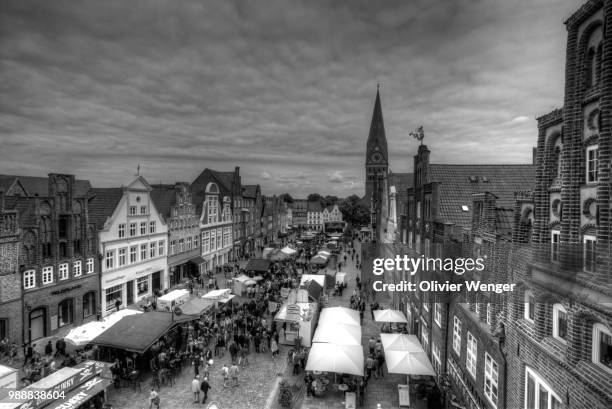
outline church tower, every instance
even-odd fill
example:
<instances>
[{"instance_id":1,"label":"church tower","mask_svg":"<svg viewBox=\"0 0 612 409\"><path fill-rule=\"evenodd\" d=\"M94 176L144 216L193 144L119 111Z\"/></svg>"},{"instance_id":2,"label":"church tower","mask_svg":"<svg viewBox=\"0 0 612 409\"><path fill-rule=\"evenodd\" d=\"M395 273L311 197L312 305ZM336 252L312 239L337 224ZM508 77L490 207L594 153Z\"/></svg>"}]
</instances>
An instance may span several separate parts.
<instances>
[{"instance_id":1,"label":"church tower","mask_svg":"<svg viewBox=\"0 0 612 409\"><path fill-rule=\"evenodd\" d=\"M385 195L389 163L386 137L384 127L380 98L379 89L377 89L375 102L369 134L367 142L365 167L366 173L365 188L365 202L371 206L371 214L377 216L372 218L372 228L380 227L381 220L381 212L385 206Z\"/></svg>"}]
</instances>

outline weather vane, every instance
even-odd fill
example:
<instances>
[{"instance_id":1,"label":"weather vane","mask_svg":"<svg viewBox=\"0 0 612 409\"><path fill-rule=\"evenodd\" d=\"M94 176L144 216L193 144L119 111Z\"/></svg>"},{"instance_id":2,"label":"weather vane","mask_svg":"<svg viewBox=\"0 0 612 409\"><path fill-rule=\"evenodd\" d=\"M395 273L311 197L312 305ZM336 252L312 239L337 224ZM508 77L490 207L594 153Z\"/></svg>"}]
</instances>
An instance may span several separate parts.
<instances>
[{"instance_id":1,"label":"weather vane","mask_svg":"<svg viewBox=\"0 0 612 409\"><path fill-rule=\"evenodd\" d=\"M415 132L410 132L409 135L412 136L419 141L420 141L421 145L423 144L423 140L425 136L423 128L423 126L419 126L416 130Z\"/></svg>"},{"instance_id":2,"label":"weather vane","mask_svg":"<svg viewBox=\"0 0 612 409\"><path fill-rule=\"evenodd\" d=\"M140 176L140 165L138 162L137 168L137 172L136 176Z\"/></svg>"}]
</instances>

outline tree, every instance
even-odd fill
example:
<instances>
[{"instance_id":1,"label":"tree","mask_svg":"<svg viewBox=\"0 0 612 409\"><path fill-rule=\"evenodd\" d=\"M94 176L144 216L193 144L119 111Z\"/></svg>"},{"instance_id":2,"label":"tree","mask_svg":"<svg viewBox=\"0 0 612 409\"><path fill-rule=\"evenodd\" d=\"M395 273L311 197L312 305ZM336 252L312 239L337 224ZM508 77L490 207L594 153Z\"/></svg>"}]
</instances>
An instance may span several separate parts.
<instances>
[{"instance_id":1,"label":"tree","mask_svg":"<svg viewBox=\"0 0 612 409\"><path fill-rule=\"evenodd\" d=\"M347 198L340 201L339 206L340 210L343 215L344 221L353 225L356 226L368 225L370 222L370 209L363 203L359 197L355 195L352 195Z\"/></svg>"},{"instance_id":2,"label":"tree","mask_svg":"<svg viewBox=\"0 0 612 409\"><path fill-rule=\"evenodd\" d=\"M327 195L325 197L321 199L321 202L323 207L332 206L337 203L338 203L339 200L337 196Z\"/></svg>"}]
</instances>

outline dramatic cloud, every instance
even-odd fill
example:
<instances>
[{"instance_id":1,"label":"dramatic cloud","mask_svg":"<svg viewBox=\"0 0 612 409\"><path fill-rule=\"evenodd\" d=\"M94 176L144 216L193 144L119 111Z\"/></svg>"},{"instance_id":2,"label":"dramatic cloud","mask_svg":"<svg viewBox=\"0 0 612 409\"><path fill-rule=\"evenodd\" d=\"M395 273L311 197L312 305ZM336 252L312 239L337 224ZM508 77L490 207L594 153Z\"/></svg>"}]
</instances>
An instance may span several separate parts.
<instances>
[{"instance_id":1,"label":"dramatic cloud","mask_svg":"<svg viewBox=\"0 0 612 409\"><path fill-rule=\"evenodd\" d=\"M152 182L190 181L205 167L228 171L239 165L244 183L260 183L265 194L288 192L299 198L312 191L335 195L363 194L364 153L377 82L381 82L381 94L392 171L410 171L417 142L407 134L423 124L434 162L489 163L528 162L537 136L535 117L562 104L566 32L562 22L580 5L572 0L536 0L378 1L268 0L256 3L245 0L71 0L4 0L0 9L0 173L42 175L52 172L72 173L101 187L128 184L139 162L142 174Z\"/></svg>"}]
</instances>

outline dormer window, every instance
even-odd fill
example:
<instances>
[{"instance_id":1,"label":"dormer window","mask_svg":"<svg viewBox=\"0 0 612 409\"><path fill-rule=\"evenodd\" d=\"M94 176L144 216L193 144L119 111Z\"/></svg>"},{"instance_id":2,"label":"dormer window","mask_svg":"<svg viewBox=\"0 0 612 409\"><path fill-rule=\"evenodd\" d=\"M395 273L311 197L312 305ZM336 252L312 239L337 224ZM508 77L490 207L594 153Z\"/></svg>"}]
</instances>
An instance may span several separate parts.
<instances>
[{"instance_id":1,"label":"dormer window","mask_svg":"<svg viewBox=\"0 0 612 409\"><path fill-rule=\"evenodd\" d=\"M469 207L466 205L462 205L461 208L463 212L467 212L469 211Z\"/></svg>"}]
</instances>

